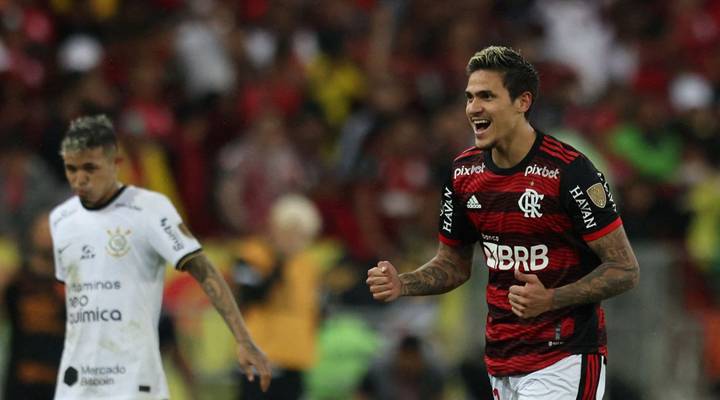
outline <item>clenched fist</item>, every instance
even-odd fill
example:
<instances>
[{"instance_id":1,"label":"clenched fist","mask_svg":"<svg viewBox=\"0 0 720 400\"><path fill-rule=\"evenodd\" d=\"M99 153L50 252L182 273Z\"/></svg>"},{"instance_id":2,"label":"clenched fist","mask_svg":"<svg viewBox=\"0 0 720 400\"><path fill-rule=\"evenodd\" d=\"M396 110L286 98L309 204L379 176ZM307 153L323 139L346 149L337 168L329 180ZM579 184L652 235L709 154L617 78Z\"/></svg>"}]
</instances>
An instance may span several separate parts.
<instances>
[{"instance_id":1,"label":"clenched fist","mask_svg":"<svg viewBox=\"0 0 720 400\"><path fill-rule=\"evenodd\" d=\"M368 270L368 277L366 282L374 299L386 302L392 301L396 299L401 295L402 283L399 278L396 268L389 261L380 261L377 266Z\"/></svg>"}]
</instances>

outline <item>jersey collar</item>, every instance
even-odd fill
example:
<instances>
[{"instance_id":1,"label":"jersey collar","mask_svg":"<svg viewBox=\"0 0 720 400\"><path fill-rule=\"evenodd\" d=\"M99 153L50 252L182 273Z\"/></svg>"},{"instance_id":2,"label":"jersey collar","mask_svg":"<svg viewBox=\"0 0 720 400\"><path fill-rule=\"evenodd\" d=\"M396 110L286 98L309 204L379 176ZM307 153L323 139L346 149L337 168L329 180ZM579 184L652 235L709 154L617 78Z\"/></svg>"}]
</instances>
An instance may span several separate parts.
<instances>
[{"instance_id":1,"label":"jersey collar","mask_svg":"<svg viewBox=\"0 0 720 400\"><path fill-rule=\"evenodd\" d=\"M510 175L523 170L536 154L541 143L542 143L544 135L541 131L535 129L536 134L536 138L530 150L521 161L514 166L509 168L502 168L497 166L492 160L491 151L484 151L484 162L488 169L494 173L500 175Z\"/></svg>"},{"instance_id":2,"label":"jersey collar","mask_svg":"<svg viewBox=\"0 0 720 400\"><path fill-rule=\"evenodd\" d=\"M81 200L80 203L82 207L89 211L97 211L105 208L121 195L127 187L127 185L122 185L114 195L105 202L101 204L94 206L91 207L84 205Z\"/></svg>"}]
</instances>

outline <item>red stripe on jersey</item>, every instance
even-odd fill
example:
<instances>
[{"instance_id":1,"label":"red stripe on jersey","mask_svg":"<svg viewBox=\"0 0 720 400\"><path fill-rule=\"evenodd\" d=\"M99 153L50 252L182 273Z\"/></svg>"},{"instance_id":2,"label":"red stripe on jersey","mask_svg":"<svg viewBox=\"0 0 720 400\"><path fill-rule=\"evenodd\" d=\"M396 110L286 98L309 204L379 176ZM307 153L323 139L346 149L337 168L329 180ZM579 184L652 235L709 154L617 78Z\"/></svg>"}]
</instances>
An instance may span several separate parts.
<instances>
[{"instance_id":1,"label":"red stripe on jersey","mask_svg":"<svg viewBox=\"0 0 720 400\"><path fill-rule=\"evenodd\" d=\"M479 231L486 231L491 227L503 226L503 234L514 233L521 233L531 235L540 233L545 234L549 231L559 233L564 233L572 228L572 223L566 214L544 214L541 219L533 218L526 218L521 210L516 212L489 212L481 213L476 216L471 216L471 220L475 223Z\"/></svg>"},{"instance_id":2,"label":"red stripe on jersey","mask_svg":"<svg viewBox=\"0 0 720 400\"><path fill-rule=\"evenodd\" d=\"M617 219L603 228L595 232L583 235L583 239L587 242L593 241L600 238L613 231L622 225L622 221L619 216Z\"/></svg>"},{"instance_id":3,"label":"red stripe on jersey","mask_svg":"<svg viewBox=\"0 0 720 400\"><path fill-rule=\"evenodd\" d=\"M583 372L585 377L584 382L582 389L582 396L579 400L587 400L589 395L589 387L593 384L591 383L592 377L592 359L587 355L583 355L586 359L585 368Z\"/></svg>"},{"instance_id":4,"label":"red stripe on jersey","mask_svg":"<svg viewBox=\"0 0 720 400\"><path fill-rule=\"evenodd\" d=\"M486 331L487 338L492 341L505 341L524 340L541 341L545 342L553 340L562 340L569 337L573 333L575 325L574 319L566 316L560 320L560 339L556 338L555 326L559 323L555 320L549 320L542 324L536 324L528 325L526 321L523 321L518 318L517 323L510 322L489 324Z\"/></svg>"},{"instance_id":5,"label":"red stripe on jersey","mask_svg":"<svg viewBox=\"0 0 720 400\"><path fill-rule=\"evenodd\" d=\"M473 192L478 192L477 188L492 187L492 191L486 190L479 190L480 200L497 196L509 196L516 195L516 200L529 188L534 189L540 193L557 198L559 190L559 181L548 178L535 178L531 187L528 186L528 181L523 178L520 172L510 176L496 175L487 172L484 176L475 178L475 182L469 183L470 179L465 177L457 179L455 187L466 193Z\"/></svg>"},{"instance_id":6,"label":"red stripe on jersey","mask_svg":"<svg viewBox=\"0 0 720 400\"><path fill-rule=\"evenodd\" d=\"M456 157L453 161L457 161L462 158L481 153L483 151L482 150L474 146L465 150Z\"/></svg>"},{"instance_id":7,"label":"red stripe on jersey","mask_svg":"<svg viewBox=\"0 0 720 400\"><path fill-rule=\"evenodd\" d=\"M585 371L583 371L584 377L582 381L583 387L579 389L578 399L583 400L596 400L597 391L599 384L602 367L602 362L600 354L586 354L582 357L586 359L584 363Z\"/></svg>"},{"instance_id":8,"label":"red stripe on jersey","mask_svg":"<svg viewBox=\"0 0 720 400\"><path fill-rule=\"evenodd\" d=\"M439 240L443 243L447 245L452 247L456 247L463 243L459 240L453 239L448 238L441 234L438 234Z\"/></svg>"},{"instance_id":9,"label":"red stripe on jersey","mask_svg":"<svg viewBox=\"0 0 720 400\"><path fill-rule=\"evenodd\" d=\"M574 159L580 155L579 153L571 150L565 147L564 144L559 141L558 140L548 136L545 136L545 140L543 144L549 145L551 147L557 148L557 150L566 155Z\"/></svg>"},{"instance_id":10,"label":"red stripe on jersey","mask_svg":"<svg viewBox=\"0 0 720 400\"><path fill-rule=\"evenodd\" d=\"M496 307L502 310L509 311L512 309L509 303L508 296L509 291L505 290L492 286L488 286L486 289L486 298L488 305ZM488 326L488 332L491 328Z\"/></svg>"},{"instance_id":11,"label":"red stripe on jersey","mask_svg":"<svg viewBox=\"0 0 720 400\"><path fill-rule=\"evenodd\" d=\"M551 155L554 157L559 159L567 164L571 163L573 159L572 159L565 155L551 148L546 146L544 142L540 147L540 150L542 150Z\"/></svg>"},{"instance_id":12,"label":"red stripe on jersey","mask_svg":"<svg viewBox=\"0 0 720 400\"><path fill-rule=\"evenodd\" d=\"M533 366L533 370L539 370L547 367L570 355L570 353L563 351L554 351L540 354L534 353L516 356L505 359L493 359L486 356L485 360L488 372L492 375L496 377L527 374L529 365Z\"/></svg>"}]
</instances>

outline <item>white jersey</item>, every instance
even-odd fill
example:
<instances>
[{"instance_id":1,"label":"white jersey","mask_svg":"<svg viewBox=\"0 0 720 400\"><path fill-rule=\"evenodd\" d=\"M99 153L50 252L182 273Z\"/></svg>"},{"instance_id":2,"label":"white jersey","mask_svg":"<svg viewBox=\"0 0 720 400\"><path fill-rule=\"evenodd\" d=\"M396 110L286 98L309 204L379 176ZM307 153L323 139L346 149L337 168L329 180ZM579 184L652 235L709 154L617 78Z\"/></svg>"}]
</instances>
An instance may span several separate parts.
<instances>
[{"instance_id":1,"label":"white jersey","mask_svg":"<svg viewBox=\"0 0 720 400\"><path fill-rule=\"evenodd\" d=\"M57 278L65 283L67 312L66 335L55 395L55 399L168 399L169 393L159 353L158 330L166 263L179 267L192 255L200 251L200 245L186 228L174 207L164 195L132 186L126 186L107 204L96 209L86 209L76 196L55 208L50 215Z\"/></svg>"}]
</instances>

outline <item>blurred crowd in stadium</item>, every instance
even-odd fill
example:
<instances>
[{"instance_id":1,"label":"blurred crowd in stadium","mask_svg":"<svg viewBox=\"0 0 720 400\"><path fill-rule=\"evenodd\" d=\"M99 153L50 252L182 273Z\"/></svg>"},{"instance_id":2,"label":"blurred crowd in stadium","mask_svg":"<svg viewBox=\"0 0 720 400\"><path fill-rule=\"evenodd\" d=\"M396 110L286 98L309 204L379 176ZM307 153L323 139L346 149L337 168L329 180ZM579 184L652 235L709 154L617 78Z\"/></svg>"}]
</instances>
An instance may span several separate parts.
<instances>
[{"instance_id":1,"label":"blurred crowd in stadium","mask_svg":"<svg viewBox=\"0 0 720 400\"><path fill-rule=\"evenodd\" d=\"M473 366L470 345L483 342L481 332L468 339L468 323L460 311L470 294L407 301L400 312L373 302L364 284L365 270L381 259L401 260L405 268L413 268L436 251L439 189L454 155L473 144L464 113L465 64L474 52L487 44L510 44L537 66L541 77L540 95L531 116L533 126L579 147L609 176L631 241L652 241L677 248L684 256L676 274L684 283L684 304L706 329L704 371L709 385L720 381L720 39L720 1L652 1L302 0L0 0L0 264L4 288L32 250L22 239L35 216L68 196L58 146L70 118L89 113L106 113L114 119L124 148L121 180L168 194L233 284L254 336L281 370L282 385L301 387L307 398L378 398L437 399L479 389L464 387L461 377ZM168 273L166 311L175 318L178 338L196 379L176 379L210 387L230 384L227 395L233 399L232 358L212 327L221 322L202 317L208 306L182 273ZM178 398L191 398L197 389L173 388ZM640 265L647 275L653 266Z\"/></svg>"}]
</instances>

